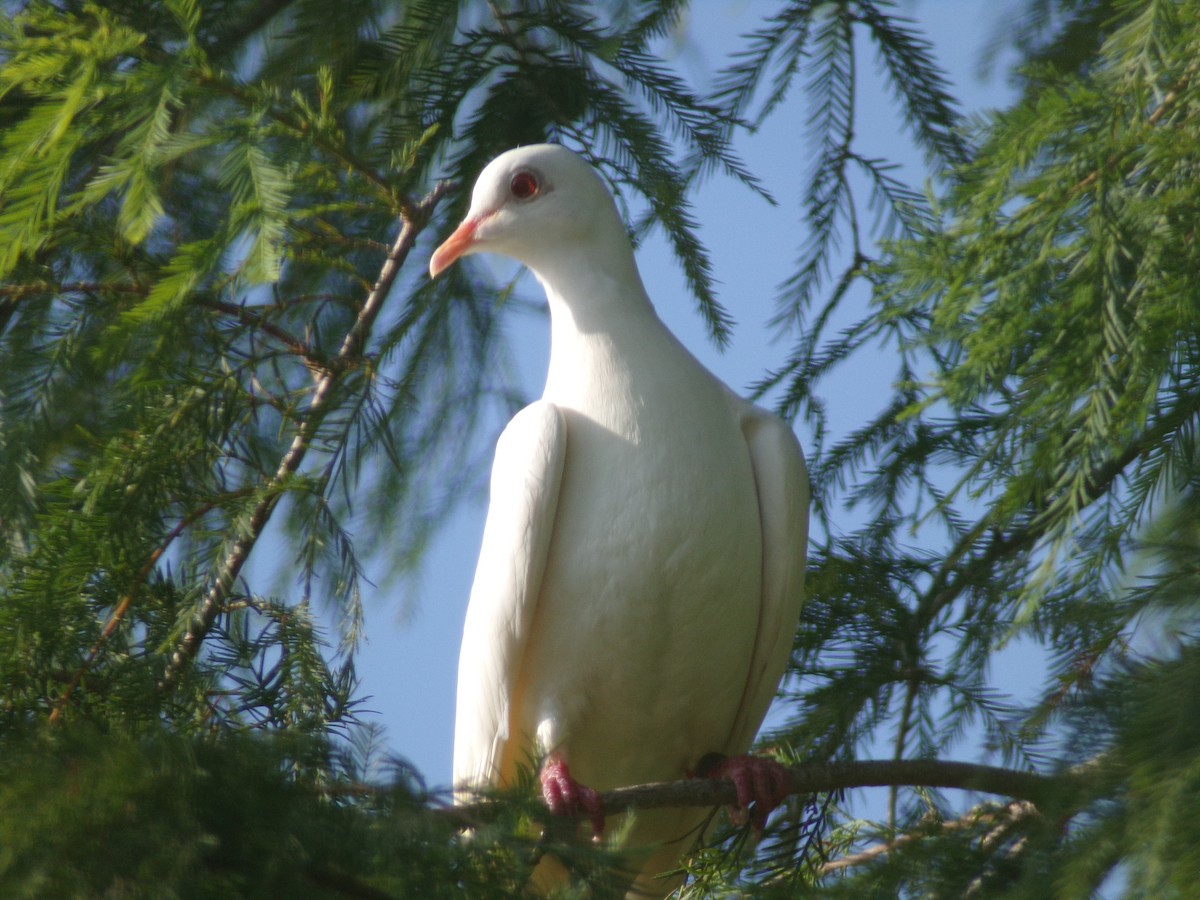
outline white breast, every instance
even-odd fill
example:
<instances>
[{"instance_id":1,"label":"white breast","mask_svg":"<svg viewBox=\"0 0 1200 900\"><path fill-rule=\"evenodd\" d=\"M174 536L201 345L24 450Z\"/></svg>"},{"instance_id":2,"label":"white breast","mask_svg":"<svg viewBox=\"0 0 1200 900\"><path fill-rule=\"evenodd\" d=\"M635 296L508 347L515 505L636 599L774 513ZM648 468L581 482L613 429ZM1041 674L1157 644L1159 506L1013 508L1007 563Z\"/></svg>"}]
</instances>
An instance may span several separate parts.
<instances>
[{"instance_id":1,"label":"white breast","mask_svg":"<svg viewBox=\"0 0 1200 900\"><path fill-rule=\"evenodd\" d=\"M571 377L556 381L553 363L544 398L564 411L567 423L567 449L554 535L513 710L518 731L539 736L540 751L564 748L577 778L598 788L683 776L708 751L726 752L755 639L761 583L761 539L753 473L732 396L658 324L633 316L615 333L556 335L555 357L571 359Z\"/></svg>"}]
</instances>

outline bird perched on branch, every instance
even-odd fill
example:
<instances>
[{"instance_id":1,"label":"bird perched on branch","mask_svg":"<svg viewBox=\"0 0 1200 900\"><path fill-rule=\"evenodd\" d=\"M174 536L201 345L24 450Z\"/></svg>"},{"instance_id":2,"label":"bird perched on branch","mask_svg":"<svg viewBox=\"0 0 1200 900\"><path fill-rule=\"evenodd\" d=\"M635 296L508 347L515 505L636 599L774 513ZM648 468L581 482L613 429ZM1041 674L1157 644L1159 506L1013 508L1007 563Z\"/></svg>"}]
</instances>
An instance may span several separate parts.
<instances>
[{"instance_id":1,"label":"bird perched on branch","mask_svg":"<svg viewBox=\"0 0 1200 900\"><path fill-rule=\"evenodd\" d=\"M482 548L470 598L460 658L453 773L457 790L512 783L521 765L536 759L545 800L555 813L588 815L597 836L606 825L596 791L699 774L732 779L738 787L739 802L759 827L786 792L780 766L746 754L785 670L802 601L809 495L803 453L784 422L736 396L692 356L659 319L643 286L625 228L603 178L578 155L556 144L509 150L490 163L477 179L467 217L433 255L429 271L434 277L464 254L500 253L527 265L545 289L551 317L552 349L543 397L515 415L498 441ZM711 810L670 809L641 812L626 833L631 896L665 895L680 879L663 878L698 841ZM534 882L548 883L553 863L545 861ZM714 752L723 761L700 772Z\"/></svg>"}]
</instances>

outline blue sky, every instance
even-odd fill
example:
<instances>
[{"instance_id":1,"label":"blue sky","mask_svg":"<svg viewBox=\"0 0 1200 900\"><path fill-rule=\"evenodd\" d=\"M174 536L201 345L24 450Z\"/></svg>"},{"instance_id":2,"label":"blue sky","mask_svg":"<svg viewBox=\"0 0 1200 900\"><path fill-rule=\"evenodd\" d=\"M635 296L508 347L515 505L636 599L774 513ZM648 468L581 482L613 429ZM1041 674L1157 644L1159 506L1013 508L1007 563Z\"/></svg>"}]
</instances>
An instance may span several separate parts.
<instances>
[{"instance_id":1,"label":"blue sky","mask_svg":"<svg viewBox=\"0 0 1200 900\"><path fill-rule=\"evenodd\" d=\"M659 233L651 236L637 252L646 287L664 321L711 370L740 392L785 356L787 346L769 327L779 286L792 271L806 233L799 204L802 179L812 155L802 138L808 108L798 83L787 101L754 136L740 135L735 150L781 203L775 207L730 178L714 177L693 196L694 211L713 262L720 298L737 322L731 345L722 353L711 343L668 246ZM385 725L387 748L411 762L433 788L449 784L458 647L487 501L482 495L461 507L434 542L419 572L407 585L366 593L366 637L357 660L369 719ZM980 78L979 61L990 39L1003 32L1005 11L1014 8L996 0L926 0L900 4L901 10L919 21L966 112L1004 105L1013 94L1002 78ZM664 47L681 74L701 91L760 18L778 5L750 0L717 0L694 4L683 41ZM926 176L921 156L902 129L894 103L878 73L873 50L864 46L859 61L857 142L861 153L902 163L905 177L920 184ZM825 392L834 431L843 431L863 421L879 405L896 367L885 349L870 364L832 379ZM531 399L540 393L549 346L548 328L540 317L518 312L509 326L521 375ZM1001 680L1022 670L1026 663L1019 651L1002 655L995 676ZM539 298L537 283L527 277L522 283L526 296ZM865 303L865 294L854 296L849 313Z\"/></svg>"}]
</instances>

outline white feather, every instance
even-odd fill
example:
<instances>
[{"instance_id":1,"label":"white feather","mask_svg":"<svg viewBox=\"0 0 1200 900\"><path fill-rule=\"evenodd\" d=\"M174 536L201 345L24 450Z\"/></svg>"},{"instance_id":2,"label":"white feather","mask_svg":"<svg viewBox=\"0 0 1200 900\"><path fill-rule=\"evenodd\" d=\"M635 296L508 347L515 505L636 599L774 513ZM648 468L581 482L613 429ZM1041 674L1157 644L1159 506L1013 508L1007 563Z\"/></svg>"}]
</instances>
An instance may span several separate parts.
<instances>
[{"instance_id":1,"label":"white feather","mask_svg":"<svg viewBox=\"0 0 1200 900\"><path fill-rule=\"evenodd\" d=\"M497 445L490 496L490 505L460 654L453 771L455 784L462 788L487 786L498 781L500 756L509 737L511 700L530 630L538 588L542 580L553 527L565 451L565 427L561 413L550 403L538 402L521 411L506 427Z\"/></svg>"}]
</instances>

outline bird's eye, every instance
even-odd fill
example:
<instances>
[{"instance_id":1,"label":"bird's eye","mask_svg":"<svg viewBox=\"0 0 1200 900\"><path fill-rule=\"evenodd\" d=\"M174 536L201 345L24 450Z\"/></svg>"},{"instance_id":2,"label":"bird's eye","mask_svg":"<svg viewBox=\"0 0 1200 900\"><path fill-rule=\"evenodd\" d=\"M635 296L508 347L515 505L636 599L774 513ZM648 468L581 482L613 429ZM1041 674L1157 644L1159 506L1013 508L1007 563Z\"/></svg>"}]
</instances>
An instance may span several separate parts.
<instances>
[{"instance_id":1,"label":"bird's eye","mask_svg":"<svg viewBox=\"0 0 1200 900\"><path fill-rule=\"evenodd\" d=\"M539 194L540 186L538 179L532 172L522 171L513 175L510 184L510 193L519 200L528 200Z\"/></svg>"}]
</instances>

